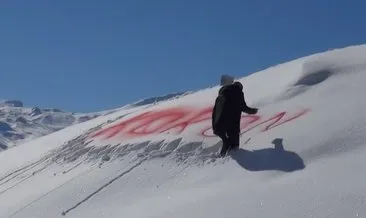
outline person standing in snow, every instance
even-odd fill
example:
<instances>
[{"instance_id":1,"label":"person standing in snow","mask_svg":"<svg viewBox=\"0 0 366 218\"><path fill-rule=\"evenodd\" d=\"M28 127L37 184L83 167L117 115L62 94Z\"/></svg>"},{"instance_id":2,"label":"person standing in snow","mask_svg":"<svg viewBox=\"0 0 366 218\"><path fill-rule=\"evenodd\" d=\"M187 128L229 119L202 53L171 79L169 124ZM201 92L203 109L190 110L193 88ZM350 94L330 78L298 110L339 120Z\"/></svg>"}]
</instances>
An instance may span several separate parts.
<instances>
[{"instance_id":1,"label":"person standing in snow","mask_svg":"<svg viewBox=\"0 0 366 218\"><path fill-rule=\"evenodd\" d=\"M225 156L228 150L235 149L239 147L240 137L240 127L241 113L244 112L250 114L256 114L259 109L248 107L245 101L243 90L243 85L238 81L233 82L232 79L230 83L230 78L223 76L221 79L221 87L218 93L212 113L212 125L213 133L219 137L220 137L223 142L222 148L220 152L220 156Z\"/></svg>"}]
</instances>

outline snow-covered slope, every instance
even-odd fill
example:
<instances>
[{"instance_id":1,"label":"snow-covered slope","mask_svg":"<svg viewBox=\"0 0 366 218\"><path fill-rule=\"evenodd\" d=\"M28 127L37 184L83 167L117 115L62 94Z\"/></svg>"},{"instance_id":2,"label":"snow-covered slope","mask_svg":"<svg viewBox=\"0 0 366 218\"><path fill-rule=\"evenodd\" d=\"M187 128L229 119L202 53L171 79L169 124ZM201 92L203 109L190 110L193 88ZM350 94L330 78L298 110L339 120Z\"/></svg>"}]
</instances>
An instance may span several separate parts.
<instances>
[{"instance_id":1,"label":"snow-covered slope","mask_svg":"<svg viewBox=\"0 0 366 218\"><path fill-rule=\"evenodd\" d=\"M111 113L69 127L0 153L0 217L178 217L208 217L212 218L231 217L239 218L248 217L366 217L366 177L364 171L366 128L366 103L362 100L366 89L366 45L362 45L316 54L273 67L240 79L243 84L247 103L260 109L257 115L243 114L241 144L239 150L224 158L217 158L215 154L219 151L222 142L212 134L210 127L211 111L219 86L205 89L174 99L153 104L144 104L123 108Z\"/></svg>"},{"instance_id":2,"label":"snow-covered slope","mask_svg":"<svg viewBox=\"0 0 366 218\"><path fill-rule=\"evenodd\" d=\"M43 109L36 107L31 108L25 107L21 101L15 100L0 100L0 151L31 140L54 132L76 124L81 123L94 118L114 112L120 109L130 108L150 104L155 104L161 101L177 98L186 95L186 91L180 93L175 93L163 96L154 97L140 100L136 102L117 109L108 110L92 113L76 113L68 112L58 109L51 109L49 108Z\"/></svg>"}]
</instances>

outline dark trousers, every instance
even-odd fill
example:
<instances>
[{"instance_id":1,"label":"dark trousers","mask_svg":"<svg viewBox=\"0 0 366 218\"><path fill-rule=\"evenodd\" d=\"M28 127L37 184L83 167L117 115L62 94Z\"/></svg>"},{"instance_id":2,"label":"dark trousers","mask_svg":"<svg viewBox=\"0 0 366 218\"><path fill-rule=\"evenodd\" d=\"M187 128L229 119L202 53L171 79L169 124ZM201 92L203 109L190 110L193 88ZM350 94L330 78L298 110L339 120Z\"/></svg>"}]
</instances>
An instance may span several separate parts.
<instances>
[{"instance_id":1,"label":"dark trousers","mask_svg":"<svg viewBox=\"0 0 366 218\"><path fill-rule=\"evenodd\" d=\"M222 156L226 154L228 150L235 149L239 147L240 134L236 131L228 131L224 132L220 132L216 134L222 139L223 143L220 153Z\"/></svg>"}]
</instances>

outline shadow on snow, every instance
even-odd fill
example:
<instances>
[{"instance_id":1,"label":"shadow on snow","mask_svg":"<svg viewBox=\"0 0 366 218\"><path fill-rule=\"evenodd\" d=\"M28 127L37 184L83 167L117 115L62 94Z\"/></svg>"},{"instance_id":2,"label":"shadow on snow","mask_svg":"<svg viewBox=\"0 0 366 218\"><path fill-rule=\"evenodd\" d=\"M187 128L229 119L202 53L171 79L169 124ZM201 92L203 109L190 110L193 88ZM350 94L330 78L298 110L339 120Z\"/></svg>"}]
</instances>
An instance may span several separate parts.
<instances>
[{"instance_id":1,"label":"shadow on snow","mask_svg":"<svg viewBox=\"0 0 366 218\"><path fill-rule=\"evenodd\" d=\"M268 148L257 150L250 151L240 148L229 155L242 167L247 170L252 171L277 170L287 172L291 172L304 169L305 165L302 159L299 155L294 152L284 150L283 139L279 138L273 140L274 148Z\"/></svg>"}]
</instances>

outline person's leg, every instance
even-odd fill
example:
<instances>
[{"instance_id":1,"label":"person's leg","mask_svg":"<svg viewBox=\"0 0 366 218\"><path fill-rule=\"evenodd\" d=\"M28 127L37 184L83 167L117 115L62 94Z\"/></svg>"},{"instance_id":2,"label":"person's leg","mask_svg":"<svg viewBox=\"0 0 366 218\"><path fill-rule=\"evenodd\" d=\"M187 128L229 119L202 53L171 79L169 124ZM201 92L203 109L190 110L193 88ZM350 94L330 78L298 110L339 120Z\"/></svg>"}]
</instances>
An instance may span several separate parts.
<instances>
[{"instance_id":1,"label":"person's leg","mask_svg":"<svg viewBox=\"0 0 366 218\"><path fill-rule=\"evenodd\" d=\"M227 139L229 144L229 148L227 148L231 150L233 149L237 149L239 148L240 140L240 132L234 131L230 131L229 133L228 131L228 135Z\"/></svg>"},{"instance_id":2,"label":"person's leg","mask_svg":"<svg viewBox=\"0 0 366 218\"><path fill-rule=\"evenodd\" d=\"M227 135L230 146L229 147L230 150L239 148L240 134L240 118L241 113L234 113L232 116L231 123L230 121L227 130Z\"/></svg>"},{"instance_id":3,"label":"person's leg","mask_svg":"<svg viewBox=\"0 0 366 218\"><path fill-rule=\"evenodd\" d=\"M225 156L226 153L230 146L230 142L228 137L227 136L225 132L221 132L216 134L221 138L223 144L221 149L220 154L221 156Z\"/></svg>"}]
</instances>

